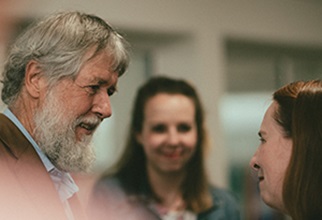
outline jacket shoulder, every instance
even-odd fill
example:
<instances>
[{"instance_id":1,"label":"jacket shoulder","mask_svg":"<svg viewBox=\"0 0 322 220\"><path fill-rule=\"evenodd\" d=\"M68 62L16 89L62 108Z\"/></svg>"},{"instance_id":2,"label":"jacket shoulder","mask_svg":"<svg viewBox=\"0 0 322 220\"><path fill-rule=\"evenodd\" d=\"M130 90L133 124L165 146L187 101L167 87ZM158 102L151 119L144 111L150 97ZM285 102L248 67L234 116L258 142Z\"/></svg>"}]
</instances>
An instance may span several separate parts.
<instances>
[{"instance_id":1,"label":"jacket shoulder","mask_svg":"<svg viewBox=\"0 0 322 220\"><path fill-rule=\"evenodd\" d=\"M30 145L29 141L27 139L13 122L3 114L0 114L0 148L1 156L8 154L13 157L17 159Z\"/></svg>"}]
</instances>

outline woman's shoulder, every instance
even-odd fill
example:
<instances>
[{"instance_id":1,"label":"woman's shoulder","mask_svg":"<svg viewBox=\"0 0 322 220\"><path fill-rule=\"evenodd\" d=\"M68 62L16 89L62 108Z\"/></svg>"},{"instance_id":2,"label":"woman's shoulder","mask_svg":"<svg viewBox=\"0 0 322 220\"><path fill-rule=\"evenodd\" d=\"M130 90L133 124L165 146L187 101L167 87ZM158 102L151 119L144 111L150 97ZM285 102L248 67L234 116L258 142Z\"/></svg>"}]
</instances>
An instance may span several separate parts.
<instances>
[{"instance_id":1,"label":"woman's shoulder","mask_svg":"<svg viewBox=\"0 0 322 220\"><path fill-rule=\"evenodd\" d=\"M237 199L233 192L229 191L229 190L217 187L211 186L210 185L209 190L212 196L213 200L214 202L215 200L215 205L219 206L223 204L224 203L233 203L237 204Z\"/></svg>"},{"instance_id":2,"label":"woman's shoulder","mask_svg":"<svg viewBox=\"0 0 322 220\"><path fill-rule=\"evenodd\" d=\"M239 220L240 218L240 208L237 199L233 193L228 190L217 187L211 186L210 185L209 190L213 201L213 205L212 208L205 212L200 214L199 218L197 219L211 219L218 220L216 219Z\"/></svg>"}]
</instances>

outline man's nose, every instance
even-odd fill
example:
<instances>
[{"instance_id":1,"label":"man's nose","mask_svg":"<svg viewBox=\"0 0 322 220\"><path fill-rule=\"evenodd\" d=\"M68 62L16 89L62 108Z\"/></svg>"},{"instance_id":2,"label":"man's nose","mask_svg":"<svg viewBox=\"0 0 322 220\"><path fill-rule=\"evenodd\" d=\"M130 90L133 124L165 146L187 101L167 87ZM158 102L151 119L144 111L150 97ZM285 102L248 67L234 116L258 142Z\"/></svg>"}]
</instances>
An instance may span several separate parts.
<instances>
[{"instance_id":1,"label":"man's nose","mask_svg":"<svg viewBox=\"0 0 322 220\"><path fill-rule=\"evenodd\" d=\"M97 93L95 98L94 101L92 110L98 117L102 119L102 120L111 116L112 114L112 110L110 100L110 96L103 90L102 90Z\"/></svg>"}]
</instances>

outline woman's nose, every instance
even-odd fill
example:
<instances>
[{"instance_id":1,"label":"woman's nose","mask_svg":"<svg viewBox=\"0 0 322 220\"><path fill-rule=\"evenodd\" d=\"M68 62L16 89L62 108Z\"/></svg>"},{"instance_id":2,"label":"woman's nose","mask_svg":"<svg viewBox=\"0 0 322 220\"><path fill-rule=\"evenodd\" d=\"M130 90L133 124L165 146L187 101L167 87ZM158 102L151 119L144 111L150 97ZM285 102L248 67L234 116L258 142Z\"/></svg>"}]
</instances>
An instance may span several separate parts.
<instances>
[{"instance_id":1,"label":"woman's nose","mask_svg":"<svg viewBox=\"0 0 322 220\"><path fill-rule=\"evenodd\" d=\"M179 142L179 138L180 140L178 132L174 129L170 129L168 136L168 143L171 145L177 145Z\"/></svg>"},{"instance_id":2,"label":"woman's nose","mask_svg":"<svg viewBox=\"0 0 322 220\"><path fill-rule=\"evenodd\" d=\"M253 170L258 171L260 167L258 164L257 159L257 150L251 159L249 165Z\"/></svg>"}]
</instances>

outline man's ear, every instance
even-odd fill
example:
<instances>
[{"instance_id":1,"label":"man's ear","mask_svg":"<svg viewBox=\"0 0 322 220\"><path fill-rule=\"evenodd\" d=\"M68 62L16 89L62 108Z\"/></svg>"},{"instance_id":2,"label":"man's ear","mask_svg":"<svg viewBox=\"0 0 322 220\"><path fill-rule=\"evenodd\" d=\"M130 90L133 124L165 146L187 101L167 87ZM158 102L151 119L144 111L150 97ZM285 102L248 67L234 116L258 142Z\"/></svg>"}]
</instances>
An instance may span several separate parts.
<instances>
[{"instance_id":1,"label":"man's ear","mask_svg":"<svg viewBox=\"0 0 322 220\"><path fill-rule=\"evenodd\" d=\"M26 65L25 74L25 86L30 96L31 96L34 98L38 98L40 95L40 91L42 88L42 71L37 61L32 60Z\"/></svg>"}]
</instances>

